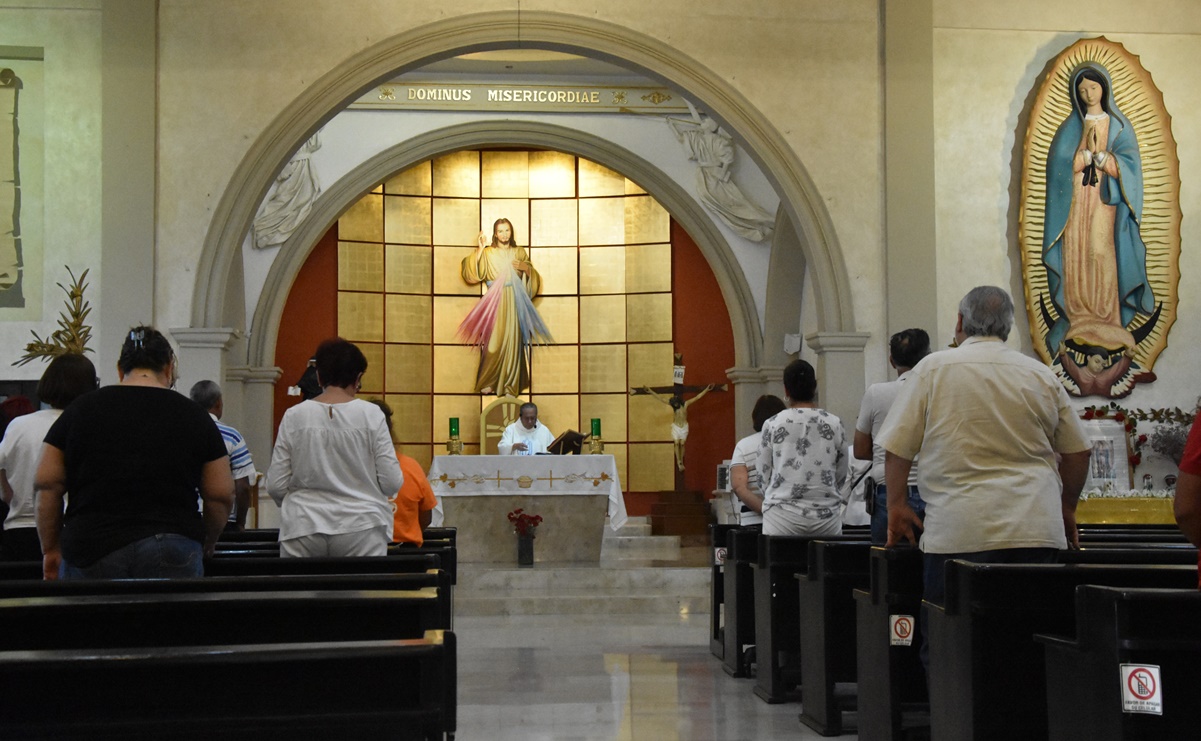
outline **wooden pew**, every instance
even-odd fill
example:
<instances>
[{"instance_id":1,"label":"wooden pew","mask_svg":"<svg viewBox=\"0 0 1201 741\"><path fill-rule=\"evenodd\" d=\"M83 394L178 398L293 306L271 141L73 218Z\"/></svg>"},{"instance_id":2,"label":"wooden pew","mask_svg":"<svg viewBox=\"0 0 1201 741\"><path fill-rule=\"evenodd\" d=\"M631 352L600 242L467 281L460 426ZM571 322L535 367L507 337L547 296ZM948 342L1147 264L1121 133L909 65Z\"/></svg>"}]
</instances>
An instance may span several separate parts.
<instances>
[{"instance_id":1,"label":"wooden pew","mask_svg":"<svg viewBox=\"0 0 1201 741\"><path fill-rule=\"evenodd\" d=\"M902 741L907 729L929 725L929 708L925 672L920 663L923 579L922 553L914 548L875 549L871 555L871 590L857 593L857 619L858 733L862 741ZM1060 559L1068 563L1152 564L1196 564L1196 548L1171 544L1101 543L1090 542L1082 527L1083 550L1061 552ZM913 618L913 639L911 645L891 645L890 615L904 615Z\"/></svg>"},{"instance_id":2,"label":"wooden pew","mask_svg":"<svg viewBox=\"0 0 1201 741\"><path fill-rule=\"evenodd\" d=\"M746 647L755 645L755 623L754 570L759 558L758 550L760 533L757 529L738 528L728 532L726 538L726 563L723 573L723 593L725 602L723 636L723 670L732 677L749 677L751 669Z\"/></svg>"},{"instance_id":3,"label":"wooden pew","mask_svg":"<svg viewBox=\"0 0 1201 741\"><path fill-rule=\"evenodd\" d=\"M428 587L414 590L318 590L287 592L225 592L74 595L0 598L0 651L151 647L289 642L417 638L443 621L437 589Z\"/></svg>"},{"instance_id":4,"label":"wooden pew","mask_svg":"<svg viewBox=\"0 0 1201 741\"><path fill-rule=\"evenodd\" d=\"M872 547L869 557L869 589L855 591L856 612L857 682L857 724L860 741L903 741L906 729L929 726L928 697L925 671L919 658L922 595L923 591L923 554L915 547L894 548ZM909 618L900 636L895 633L892 616Z\"/></svg>"},{"instance_id":5,"label":"wooden pew","mask_svg":"<svg viewBox=\"0 0 1201 741\"><path fill-rule=\"evenodd\" d=\"M932 738L971 741L1022 739L1032 741L1048 738L1044 660L1041 647L1032 639L1035 633L1075 634L1074 590L1080 584L1131 585L1177 588L1196 587L1196 566L1089 564L976 564L951 560L946 567L946 604L926 606L930 634L929 671Z\"/></svg>"},{"instance_id":6,"label":"wooden pew","mask_svg":"<svg viewBox=\"0 0 1201 741\"><path fill-rule=\"evenodd\" d=\"M99 579L46 581L38 580L20 580L0 581L0 598L87 595L145 595L179 593L229 592L350 591L406 591L430 588L437 589L439 595L450 595L449 575L439 570L431 570L426 572L401 574L342 574L308 575L301 574L266 576L210 577L190 579L104 580ZM429 628L450 629L451 620L449 599L439 599L438 619Z\"/></svg>"},{"instance_id":7,"label":"wooden pew","mask_svg":"<svg viewBox=\"0 0 1201 741\"><path fill-rule=\"evenodd\" d=\"M456 724L456 646L453 632L432 631L417 639L349 642L137 649L100 649L0 652L0 691L6 709L0 715L0 737L7 739L244 739L248 741L291 741L298 738L360 738L443 739L452 737Z\"/></svg>"},{"instance_id":8,"label":"wooden pew","mask_svg":"<svg viewBox=\"0 0 1201 741\"><path fill-rule=\"evenodd\" d=\"M31 579L41 579L43 576L42 561L18 561L10 562L0 561L0 581L16 579L28 580Z\"/></svg>"},{"instance_id":9,"label":"wooden pew","mask_svg":"<svg viewBox=\"0 0 1201 741\"><path fill-rule=\"evenodd\" d=\"M724 591L724 569L727 552L726 539L727 533L737 528L737 525L725 524L711 524L709 528L710 532L710 547L711 581L710 648L712 655L719 659L724 659L725 644L724 639L724 625L723 614L725 610Z\"/></svg>"},{"instance_id":10,"label":"wooden pew","mask_svg":"<svg viewBox=\"0 0 1201 741\"><path fill-rule=\"evenodd\" d=\"M239 531L227 529L223 531L219 537L219 542L278 542L279 538L279 528L264 528L262 529L247 529Z\"/></svg>"},{"instance_id":11,"label":"wooden pew","mask_svg":"<svg viewBox=\"0 0 1201 741\"><path fill-rule=\"evenodd\" d=\"M837 541L815 540L809 543L808 570L799 580L800 636L802 703L801 722L824 736L839 735L854 729L844 730L842 711L855 709L856 696L836 697L835 684L856 682L856 609L853 592L868 587L871 543L867 541Z\"/></svg>"},{"instance_id":12,"label":"wooden pew","mask_svg":"<svg viewBox=\"0 0 1201 741\"><path fill-rule=\"evenodd\" d=\"M847 528L848 534L816 538L805 536L759 536L759 557L754 574L757 672L754 693L769 704L799 700L800 668L799 618L800 612L795 574L805 574L808 568L809 543L814 540L868 540L868 528Z\"/></svg>"},{"instance_id":13,"label":"wooden pew","mask_svg":"<svg viewBox=\"0 0 1201 741\"><path fill-rule=\"evenodd\" d=\"M281 558L275 559L244 557L225 557L211 559L205 562L205 576L237 576L291 574L390 573L409 573L420 572L442 568L440 557L432 554L414 554L399 556L336 558Z\"/></svg>"},{"instance_id":14,"label":"wooden pew","mask_svg":"<svg viewBox=\"0 0 1201 741\"><path fill-rule=\"evenodd\" d=\"M1201 703L1197 702L1197 690L1201 685L1201 594L1195 589L1176 590L1083 586L1076 588L1076 638L1038 636L1045 649L1049 737L1061 741L1112 741L1196 738L1201 727ZM1122 684L1131 686L1131 701L1158 700L1160 714L1124 712ZM1158 667L1157 682L1135 669L1147 666Z\"/></svg>"}]
</instances>

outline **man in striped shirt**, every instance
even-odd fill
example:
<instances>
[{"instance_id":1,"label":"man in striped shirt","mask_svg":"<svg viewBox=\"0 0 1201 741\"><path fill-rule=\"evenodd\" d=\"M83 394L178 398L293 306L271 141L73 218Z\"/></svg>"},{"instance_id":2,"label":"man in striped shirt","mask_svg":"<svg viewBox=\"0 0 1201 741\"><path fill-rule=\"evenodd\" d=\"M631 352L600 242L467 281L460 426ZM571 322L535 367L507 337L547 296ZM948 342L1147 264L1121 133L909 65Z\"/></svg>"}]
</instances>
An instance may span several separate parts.
<instances>
[{"instance_id":1,"label":"man in striped shirt","mask_svg":"<svg viewBox=\"0 0 1201 741\"><path fill-rule=\"evenodd\" d=\"M250 502L250 484L257 476L248 447L240 433L233 427L220 423L220 419L223 413L223 398L221 388L215 381L203 380L196 383L190 390L190 398L208 412L220 431L229 456L232 475L235 483L235 503L230 513L227 529L244 530Z\"/></svg>"}]
</instances>

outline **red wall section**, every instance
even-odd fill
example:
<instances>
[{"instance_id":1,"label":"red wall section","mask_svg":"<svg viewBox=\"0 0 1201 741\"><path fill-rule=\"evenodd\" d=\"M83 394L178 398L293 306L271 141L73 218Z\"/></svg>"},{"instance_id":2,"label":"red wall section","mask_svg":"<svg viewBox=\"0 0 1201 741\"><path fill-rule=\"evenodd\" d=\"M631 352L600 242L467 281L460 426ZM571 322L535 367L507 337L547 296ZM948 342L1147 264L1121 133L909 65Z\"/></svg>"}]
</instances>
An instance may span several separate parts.
<instances>
[{"instance_id":1,"label":"red wall section","mask_svg":"<svg viewBox=\"0 0 1201 741\"><path fill-rule=\"evenodd\" d=\"M320 240L299 272L290 290L280 322L274 363L283 371L275 386L273 436L286 409L300 401L301 397L289 397L286 392L288 387L296 384L304 371L310 357L322 340L337 336L337 225L335 224Z\"/></svg>"},{"instance_id":2,"label":"red wall section","mask_svg":"<svg viewBox=\"0 0 1201 741\"><path fill-rule=\"evenodd\" d=\"M671 233L673 246L673 330L676 352L682 353L685 367L685 385L699 386L711 383L727 383L726 370L735 365L732 327L725 301L709 264L687 232L673 220ZM731 387L729 391L710 393L688 408L689 430L685 453L685 489L710 493L716 484L716 466L731 456L735 443L734 395Z\"/></svg>"}]
</instances>

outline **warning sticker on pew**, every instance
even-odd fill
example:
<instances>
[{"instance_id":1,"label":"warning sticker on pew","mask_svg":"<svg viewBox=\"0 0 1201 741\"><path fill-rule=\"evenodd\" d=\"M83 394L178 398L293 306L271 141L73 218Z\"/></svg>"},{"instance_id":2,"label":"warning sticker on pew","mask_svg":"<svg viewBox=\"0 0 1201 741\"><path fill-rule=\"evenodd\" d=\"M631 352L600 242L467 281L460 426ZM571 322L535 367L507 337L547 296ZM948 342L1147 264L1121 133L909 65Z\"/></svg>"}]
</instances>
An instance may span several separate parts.
<instances>
[{"instance_id":1,"label":"warning sticker on pew","mask_svg":"<svg viewBox=\"0 0 1201 741\"><path fill-rule=\"evenodd\" d=\"M727 557L727 547L716 547L714 550L714 559L713 564L719 566L724 565Z\"/></svg>"},{"instance_id":2,"label":"warning sticker on pew","mask_svg":"<svg viewBox=\"0 0 1201 741\"><path fill-rule=\"evenodd\" d=\"M1120 671L1122 686L1122 694L1123 712L1162 715L1162 690L1160 682L1160 667L1156 665L1136 664L1120 664Z\"/></svg>"},{"instance_id":3,"label":"warning sticker on pew","mask_svg":"<svg viewBox=\"0 0 1201 741\"><path fill-rule=\"evenodd\" d=\"M889 615L890 636L890 645L898 645L909 646L913 644L914 622L914 617L909 615Z\"/></svg>"}]
</instances>

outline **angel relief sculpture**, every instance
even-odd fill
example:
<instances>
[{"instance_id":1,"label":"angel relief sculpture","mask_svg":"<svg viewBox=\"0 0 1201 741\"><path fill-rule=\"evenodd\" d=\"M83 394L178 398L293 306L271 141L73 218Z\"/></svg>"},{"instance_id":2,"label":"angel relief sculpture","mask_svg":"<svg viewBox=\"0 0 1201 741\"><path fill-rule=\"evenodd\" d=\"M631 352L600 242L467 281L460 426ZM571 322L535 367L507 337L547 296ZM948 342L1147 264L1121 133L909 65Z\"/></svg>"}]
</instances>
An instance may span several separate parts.
<instances>
[{"instance_id":1,"label":"angel relief sculpture","mask_svg":"<svg viewBox=\"0 0 1201 741\"><path fill-rule=\"evenodd\" d=\"M1138 384L1156 380L1152 367L1175 317L1179 245L1178 164L1161 96L1135 58L1119 45L1102 39L1080 41L1059 56L1039 91L1027 133L1022 211L1023 264L1028 312L1036 348L1072 394L1122 398Z\"/></svg>"}]
</instances>

